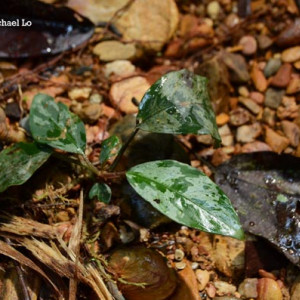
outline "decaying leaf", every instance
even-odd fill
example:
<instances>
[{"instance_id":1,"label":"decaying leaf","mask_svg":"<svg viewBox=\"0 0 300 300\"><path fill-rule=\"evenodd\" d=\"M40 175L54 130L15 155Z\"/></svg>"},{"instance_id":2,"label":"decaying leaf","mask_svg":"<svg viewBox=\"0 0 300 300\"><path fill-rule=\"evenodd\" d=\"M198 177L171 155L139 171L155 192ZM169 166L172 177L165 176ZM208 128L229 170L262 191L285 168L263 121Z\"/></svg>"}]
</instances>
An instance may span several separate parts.
<instances>
[{"instance_id":1,"label":"decaying leaf","mask_svg":"<svg viewBox=\"0 0 300 300\"><path fill-rule=\"evenodd\" d=\"M267 239L289 258L295 264L300 266L300 216L299 212L300 202L300 159L286 154L281 155L271 152L257 152L255 153L238 155L218 167L215 177L215 181L224 191L228 196L237 210L241 220L244 230Z\"/></svg>"},{"instance_id":2,"label":"decaying leaf","mask_svg":"<svg viewBox=\"0 0 300 300\"><path fill-rule=\"evenodd\" d=\"M88 40L92 36L94 29L93 24L86 18L80 16L70 9L65 7L56 7L39 1L29 0L2 0L0 3L0 16L2 21L11 22L9 26L0 26L0 37L1 41L0 48L0 57L16 58L43 55L56 54L76 47Z\"/></svg>"}]
</instances>

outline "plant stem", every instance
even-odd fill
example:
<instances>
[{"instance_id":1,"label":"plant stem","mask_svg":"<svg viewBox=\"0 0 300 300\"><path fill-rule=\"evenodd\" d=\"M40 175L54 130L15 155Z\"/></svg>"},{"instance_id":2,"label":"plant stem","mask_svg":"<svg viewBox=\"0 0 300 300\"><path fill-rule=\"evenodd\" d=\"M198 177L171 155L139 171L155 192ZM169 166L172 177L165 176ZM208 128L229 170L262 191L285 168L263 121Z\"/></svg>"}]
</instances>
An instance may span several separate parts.
<instances>
[{"instance_id":1,"label":"plant stem","mask_svg":"<svg viewBox=\"0 0 300 300\"><path fill-rule=\"evenodd\" d=\"M82 154L82 156L86 164L86 166L88 169L89 170L94 174L98 176L99 175L99 171L98 170L89 160L85 154Z\"/></svg>"},{"instance_id":2,"label":"plant stem","mask_svg":"<svg viewBox=\"0 0 300 300\"><path fill-rule=\"evenodd\" d=\"M109 169L110 172L114 170L119 162L122 156L130 143L138 132L139 130L139 128L135 128L135 129L131 134L127 140L122 146L117 156L114 160L112 164Z\"/></svg>"}]
</instances>

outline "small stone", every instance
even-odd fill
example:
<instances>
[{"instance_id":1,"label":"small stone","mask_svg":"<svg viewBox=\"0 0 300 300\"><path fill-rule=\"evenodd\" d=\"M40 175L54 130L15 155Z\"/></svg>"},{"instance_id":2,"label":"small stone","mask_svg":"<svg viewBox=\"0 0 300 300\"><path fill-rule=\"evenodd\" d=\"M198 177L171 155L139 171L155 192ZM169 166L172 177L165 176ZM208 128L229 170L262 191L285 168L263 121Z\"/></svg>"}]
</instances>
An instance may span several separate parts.
<instances>
[{"instance_id":1,"label":"small stone","mask_svg":"<svg viewBox=\"0 0 300 300\"><path fill-rule=\"evenodd\" d=\"M286 90L287 94L294 94L299 92L300 90L300 76L297 74L292 74L291 80L288 85Z\"/></svg>"},{"instance_id":2,"label":"small stone","mask_svg":"<svg viewBox=\"0 0 300 300\"><path fill-rule=\"evenodd\" d=\"M227 296L222 296L218 297L214 297L213 300L239 300L239 298Z\"/></svg>"},{"instance_id":3,"label":"small stone","mask_svg":"<svg viewBox=\"0 0 300 300\"><path fill-rule=\"evenodd\" d=\"M212 161L211 161L214 166L217 166L226 161L231 157L225 152L223 148L219 148L215 150L212 157Z\"/></svg>"},{"instance_id":4,"label":"small stone","mask_svg":"<svg viewBox=\"0 0 300 300\"><path fill-rule=\"evenodd\" d=\"M68 92L68 95L71 100L77 100L75 101L82 100L88 99L92 90L93 89L89 88L85 87L87 88L74 88Z\"/></svg>"},{"instance_id":5,"label":"small stone","mask_svg":"<svg viewBox=\"0 0 300 300\"><path fill-rule=\"evenodd\" d=\"M200 291L204 290L208 283L210 278L209 272L207 270L203 270L197 269L195 273L198 282L198 287L199 291Z\"/></svg>"},{"instance_id":6,"label":"small stone","mask_svg":"<svg viewBox=\"0 0 300 300\"><path fill-rule=\"evenodd\" d=\"M227 27L232 28L237 25L240 21L238 15L234 13L229 14L226 18L225 21L226 26L229 26Z\"/></svg>"},{"instance_id":7,"label":"small stone","mask_svg":"<svg viewBox=\"0 0 300 300\"><path fill-rule=\"evenodd\" d=\"M247 143L252 142L261 134L262 130L261 125L258 123L253 123L255 124L248 125L244 125L240 127L237 129L236 138L238 142Z\"/></svg>"},{"instance_id":8,"label":"small stone","mask_svg":"<svg viewBox=\"0 0 300 300\"><path fill-rule=\"evenodd\" d=\"M216 294L216 289L214 285L212 284L208 284L206 288L205 289L205 290L207 294L210 298L214 298Z\"/></svg>"},{"instance_id":9,"label":"small stone","mask_svg":"<svg viewBox=\"0 0 300 300\"><path fill-rule=\"evenodd\" d=\"M178 262L175 262L175 265L176 269L181 270L185 269L186 265L186 262L182 261Z\"/></svg>"},{"instance_id":10,"label":"small stone","mask_svg":"<svg viewBox=\"0 0 300 300\"><path fill-rule=\"evenodd\" d=\"M240 126L246 123L250 120L250 115L248 111L242 108L238 108L236 109L231 111L230 114L230 124L234 126Z\"/></svg>"},{"instance_id":11,"label":"small stone","mask_svg":"<svg viewBox=\"0 0 300 300\"><path fill-rule=\"evenodd\" d=\"M272 88L268 88L265 94L265 101L264 103L267 107L275 109L278 108L282 100L283 94L284 96L284 91L282 90L277 90Z\"/></svg>"},{"instance_id":12,"label":"small stone","mask_svg":"<svg viewBox=\"0 0 300 300\"><path fill-rule=\"evenodd\" d=\"M259 35L257 38L259 49L264 50L268 48L273 44L273 40L269 37L266 35Z\"/></svg>"},{"instance_id":13,"label":"small stone","mask_svg":"<svg viewBox=\"0 0 300 300\"><path fill-rule=\"evenodd\" d=\"M126 79L120 81L115 83L111 86L110 93L110 98L115 107L119 108L123 112L130 114L138 112L138 107L132 103L133 96L139 103L146 91L150 88L150 84L148 82L145 78L140 76L137 76Z\"/></svg>"},{"instance_id":14,"label":"small stone","mask_svg":"<svg viewBox=\"0 0 300 300\"><path fill-rule=\"evenodd\" d=\"M279 286L275 280L268 278L262 278L258 280L257 291L258 295L257 300L282 300L282 294Z\"/></svg>"},{"instance_id":15,"label":"small stone","mask_svg":"<svg viewBox=\"0 0 300 300\"><path fill-rule=\"evenodd\" d=\"M287 148L289 144L289 140L285 137L278 134L278 133L271 129L267 127L266 128L265 135L265 139L266 143L270 146L272 150L280 154L282 152Z\"/></svg>"},{"instance_id":16,"label":"small stone","mask_svg":"<svg viewBox=\"0 0 300 300\"><path fill-rule=\"evenodd\" d=\"M239 95L244 97L248 97L249 95L249 89L248 91L247 87L243 86L239 86L238 91Z\"/></svg>"},{"instance_id":17,"label":"small stone","mask_svg":"<svg viewBox=\"0 0 300 300\"><path fill-rule=\"evenodd\" d=\"M257 64L255 63L252 68L251 73L251 77L255 86L258 91L263 92L267 89L268 84L266 79L263 73L259 68Z\"/></svg>"},{"instance_id":18,"label":"small stone","mask_svg":"<svg viewBox=\"0 0 300 300\"><path fill-rule=\"evenodd\" d=\"M286 121L282 121L281 124L283 131L286 136L290 141L290 144L295 147L297 147L299 143L300 131L299 127L295 123L288 121L284 120Z\"/></svg>"},{"instance_id":19,"label":"small stone","mask_svg":"<svg viewBox=\"0 0 300 300\"><path fill-rule=\"evenodd\" d=\"M245 144L242 146L241 151L243 153L249 153L263 151L269 151L273 150L265 143L260 141L253 141L255 142Z\"/></svg>"},{"instance_id":20,"label":"small stone","mask_svg":"<svg viewBox=\"0 0 300 300\"><path fill-rule=\"evenodd\" d=\"M191 263L191 267L194 271L195 270L199 267L199 263L197 262L193 262ZM191 164L192 166L192 161Z\"/></svg>"},{"instance_id":21,"label":"small stone","mask_svg":"<svg viewBox=\"0 0 300 300\"><path fill-rule=\"evenodd\" d=\"M253 113L255 114L259 114L260 113L262 109L261 106L260 106L255 102L251 99L249 98L240 97L239 100L240 104L241 103Z\"/></svg>"},{"instance_id":22,"label":"small stone","mask_svg":"<svg viewBox=\"0 0 300 300\"><path fill-rule=\"evenodd\" d=\"M282 54L281 58L283 62L290 63L296 62L296 61L300 60L300 46L296 46L296 47L289 48L283 51Z\"/></svg>"},{"instance_id":23,"label":"small stone","mask_svg":"<svg viewBox=\"0 0 300 300\"><path fill-rule=\"evenodd\" d=\"M207 7L207 13L211 19L215 20L216 19L217 19L221 10L221 9L220 5L218 1L213 1L209 3Z\"/></svg>"},{"instance_id":24,"label":"small stone","mask_svg":"<svg viewBox=\"0 0 300 300\"><path fill-rule=\"evenodd\" d=\"M277 45L278 45L281 47L286 47L296 45L300 43L300 19L298 18L296 18L294 22L283 30L279 35L276 41Z\"/></svg>"},{"instance_id":25,"label":"small stone","mask_svg":"<svg viewBox=\"0 0 300 300\"><path fill-rule=\"evenodd\" d=\"M264 73L267 78L271 76L276 73L279 69L281 65L282 64L280 59L272 58L270 59L269 59L267 63L265 68L264 69Z\"/></svg>"},{"instance_id":26,"label":"small stone","mask_svg":"<svg viewBox=\"0 0 300 300\"><path fill-rule=\"evenodd\" d=\"M130 59L134 57L136 53L136 49L134 44L125 44L118 41L104 41L99 43L94 47L93 52L96 55L98 55L100 60L104 61L125 60Z\"/></svg>"},{"instance_id":27,"label":"small stone","mask_svg":"<svg viewBox=\"0 0 300 300\"><path fill-rule=\"evenodd\" d=\"M286 63L279 68L279 69L276 74L273 78L270 84L276 87L282 88L286 87L289 83L291 78L292 72L292 67L290 64Z\"/></svg>"},{"instance_id":28,"label":"small stone","mask_svg":"<svg viewBox=\"0 0 300 300\"><path fill-rule=\"evenodd\" d=\"M100 104L103 100L103 96L101 94L95 93L91 95L89 99L90 103L95 103Z\"/></svg>"},{"instance_id":29,"label":"small stone","mask_svg":"<svg viewBox=\"0 0 300 300\"><path fill-rule=\"evenodd\" d=\"M273 110L267 107L266 107L263 112L262 118L263 122L264 122L269 125L269 126L274 127L275 123L275 118L276 112Z\"/></svg>"},{"instance_id":30,"label":"small stone","mask_svg":"<svg viewBox=\"0 0 300 300\"><path fill-rule=\"evenodd\" d=\"M300 70L300 61L298 61L294 63L293 66L298 70Z\"/></svg>"},{"instance_id":31,"label":"small stone","mask_svg":"<svg viewBox=\"0 0 300 300\"><path fill-rule=\"evenodd\" d=\"M219 128L219 133L221 137L222 141L222 145L225 146L232 146L234 142L233 137L231 133L231 131L228 125L226 124Z\"/></svg>"},{"instance_id":32,"label":"small stone","mask_svg":"<svg viewBox=\"0 0 300 300\"><path fill-rule=\"evenodd\" d=\"M258 104L262 104L264 101L264 96L263 94L259 92L254 91L250 93L249 97L253 100Z\"/></svg>"},{"instance_id":33,"label":"small stone","mask_svg":"<svg viewBox=\"0 0 300 300\"><path fill-rule=\"evenodd\" d=\"M180 249L176 249L175 251L175 255L174 253L175 260L180 261L182 261L185 255L183 251Z\"/></svg>"},{"instance_id":34,"label":"small stone","mask_svg":"<svg viewBox=\"0 0 300 300\"><path fill-rule=\"evenodd\" d=\"M235 286L224 281L216 281L215 280L214 285L216 288L216 294L220 296L228 295L233 294L236 292L236 288Z\"/></svg>"},{"instance_id":35,"label":"small stone","mask_svg":"<svg viewBox=\"0 0 300 300\"><path fill-rule=\"evenodd\" d=\"M100 104L98 103L88 103L88 104L82 107L80 118L89 123L91 123L96 122L100 117L102 113L102 108Z\"/></svg>"},{"instance_id":36,"label":"small stone","mask_svg":"<svg viewBox=\"0 0 300 300\"><path fill-rule=\"evenodd\" d=\"M227 122L228 124L229 118L228 114L224 113L222 113L220 114L216 117L216 122L218 126L221 126L226 124Z\"/></svg>"},{"instance_id":37,"label":"small stone","mask_svg":"<svg viewBox=\"0 0 300 300\"><path fill-rule=\"evenodd\" d=\"M277 114L278 118L283 119L289 118L293 119L297 117L298 117L298 106L296 103L295 97L290 97L284 96L282 99L282 105L278 107L277 112Z\"/></svg>"},{"instance_id":38,"label":"small stone","mask_svg":"<svg viewBox=\"0 0 300 300\"><path fill-rule=\"evenodd\" d=\"M258 279L256 278L247 278L239 285L238 290L238 291L242 297L247 298L256 298L258 294L257 293L257 289Z\"/></svg>"},{"instance_id":39,"label":"small stone","mask_svg":"<svg viewBox=\"0 0 300 300\"><path fill-rule=\"evenodd\" d=\"M223 52L222 58L227 67L231 70L233 75L231 79L236 82L247 82L250 78L250 76L248 70L248 66L245 59L242 55L227 52Z\"/></svg>"},{"instance_id":40,"label":"small stone","mask_svg":"<svg viewBox=\"0 0 300 300\"><path fill-rule=\"evenodd\" d=\"M247 35L242 37L239 42L239 45L243 46L243 50L242 51L244 55L252 55L256 53L257 49L257 44L256 40L253 36Z\"/></svg>"},{"instance_id":41,"label":"small stone","mask_svg":"<svg viewBox=\"0 0 300 300\"><path fill-rule=\"evenodd\" d=\"M107 78L112 74L123 77L127 76L131 74L135 71L135 67L130 61L126 60L115 60L114 62L108 63L104 66L104 73Z\"/></svg>"},{"instance_id":42,"label":"small stone","mask_svg":"<svg viewBox=\"0 0 300 300\"><path fill-rule=\"evenodd\" d=\"M213 141L212 137L210 136L212 135L197 135L196 138L198 142L206 145L212 145Z\"/></svg>"}]
</instances>

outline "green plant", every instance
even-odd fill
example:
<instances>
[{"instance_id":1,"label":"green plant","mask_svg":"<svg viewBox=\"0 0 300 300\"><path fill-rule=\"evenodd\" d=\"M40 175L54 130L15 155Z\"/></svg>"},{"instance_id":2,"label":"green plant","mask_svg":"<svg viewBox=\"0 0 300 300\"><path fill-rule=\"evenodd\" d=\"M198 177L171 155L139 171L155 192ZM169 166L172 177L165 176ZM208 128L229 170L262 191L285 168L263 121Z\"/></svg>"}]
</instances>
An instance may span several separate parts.
<instances>
[{"instance_id":1,"label":"green plant","mask_svg":"<svg viewBox=\"0 0 300 300\"><path fill-rule=\"evenodd\" d=\"M240 239L244 238L238 217L229 200L222 190L204 174L191 166L171 160L160 160L162 161L147 162L136 166L127 171L126 176L129 183L141 196L161 212L176 222L205 231L234 237ZM220 138L208 94L205 78L196 75L186 70L169 73L156 82L145 94L139 106L136 128L126 143L121 147L118 138L113 136L103 142L100 163L102 169L108 159L118 153L109 171L113 171L129 143L139 130L160 133L183 134L211 134L216 147L220 144ZM97 176L103 175L89 161L85 155L86 139L84 125L78 117L70 112L64 104L54 102L53 98L47 95L39 94L34 98L30 113L30 128L34 142L27 144L17 144L7 148L0 154L1 173L0 182L0 192L13 185L18 185L23 183L54 153L53 148L77 154L82 157L86 167ZM90 192L90 198L96 197L106 202L110 200L110 189L102 183L96 183Z\"/></svg>"}]
</instances>

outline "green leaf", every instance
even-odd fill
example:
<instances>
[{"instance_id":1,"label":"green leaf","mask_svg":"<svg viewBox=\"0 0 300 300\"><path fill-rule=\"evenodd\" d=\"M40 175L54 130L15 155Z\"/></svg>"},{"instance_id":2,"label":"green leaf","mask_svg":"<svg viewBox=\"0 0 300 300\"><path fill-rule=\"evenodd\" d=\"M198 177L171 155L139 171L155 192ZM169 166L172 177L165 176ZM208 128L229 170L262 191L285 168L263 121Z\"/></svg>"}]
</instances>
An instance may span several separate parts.
<instances>
[{"instance_id":1,"label":"green leaf","mask_svg":"<svg viewBox=\"0 0 300 300\"><path fill-rule=\"evenodd\" d=\"M217 147L221 141L216 123L214 114L207 90L207 82L206 78L196 75L186 70L181 70L166 74L150 87L144 96L139 106L139 111L137 117L138 124L137 127L146 131L161 133L182 134L187 134L191 133L198 134L210 134L215 141Z\"/></svg>"},{"instance_id":2,"label":"green leaf","mask_svg":"<svg viewBox=\"0 0 300 300\"><path fill-rule=\"evenodd\" d=\"M50 156L52 152L50 148L45 149L41 147L35 143L18 143L3 150L0 154L0 163L1 167L0 174L0 192L4 191L9 187L15 185L20 185L27 181L40 166L45 163Z\"/></svg>"},{"instance_id":3,"label":"green leaf","mask_svg":"<svg viewBox=\"0 0 300 300\"><path fill-rule=\"evenodd\" d=\"M69 111L67 106L62 103L56 103L51 96L43 94L39 94L34 97L30 112L29 121L30 129L34 139L39 143L46 144L54 148L57 148L68 152L81 154L84 155L86 144L86 135L84 125L77 115L74 114Z\"/></svg>"},{"instance_id":4,"label":"green leaf","mask_svg":"<svg viewBox=\"0 0 300 300\"><path fill-rule=\"evenodd\" d=\"M121 147L121 142L118 136L114 135L111 136L102 142L101 146L100 159L100 164L103 165L112 157L117 155Z\"/></svg>"},{"instance_id":5,"label":"green leaf","mask_svg":"<svg viewBox=\"0 0 300 300\"><path fill-rule=\"evenodd\" d=\"M131 168L126 175L129 182L136 192L161 212L173 220L184 225L212 233L235 237L242 240L244 236L238 217L229 200L222 190L208 178L205 174L194 168L188 165L171 160L163 160L144 163Z\"/></svg>"},{"instance_id":6,"label":"green leaf","mask_svg":"<svg viewBox=\"0 0 300 300\"><path fill-rule=\"evenodd\" d=\"M92 187L89 192L89 198L92 199L95 197L100 201L105 203L109 203L111 198L111 190L109 186L103 183L95 183Z\"/></svg>"}]
</instances>

